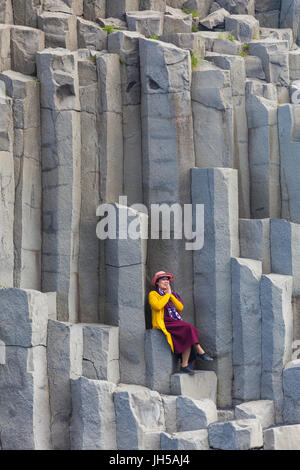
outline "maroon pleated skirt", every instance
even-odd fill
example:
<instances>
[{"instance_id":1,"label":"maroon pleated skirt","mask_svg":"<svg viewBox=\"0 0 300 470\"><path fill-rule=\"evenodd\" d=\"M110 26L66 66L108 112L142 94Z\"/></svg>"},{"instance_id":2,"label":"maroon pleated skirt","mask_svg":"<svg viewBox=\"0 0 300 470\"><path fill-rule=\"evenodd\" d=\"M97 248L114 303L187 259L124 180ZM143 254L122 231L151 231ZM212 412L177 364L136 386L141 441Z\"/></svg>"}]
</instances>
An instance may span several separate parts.
<instances>
[{"instance_id":1,"label":"maroon pleated skirt","mask_svg":"<svg viewBox=\"0 0 300 470\"><path fill-rule=\"evenodd\" d=\"M174 351L177 355L181 353L194 344L199 342L198 330L192 325L182 320L174 320L164 314L164 320L167 331L171 334L172 339L174 347Z\"/></svg>"}]
</instances>

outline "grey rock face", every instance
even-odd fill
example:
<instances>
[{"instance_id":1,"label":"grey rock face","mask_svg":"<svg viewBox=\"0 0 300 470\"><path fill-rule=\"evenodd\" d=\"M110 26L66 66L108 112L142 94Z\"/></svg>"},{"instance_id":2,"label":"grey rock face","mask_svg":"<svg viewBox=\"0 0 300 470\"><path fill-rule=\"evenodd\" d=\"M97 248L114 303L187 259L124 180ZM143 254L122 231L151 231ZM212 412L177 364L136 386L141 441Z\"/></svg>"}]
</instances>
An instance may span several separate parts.
<instances>
[{"instance_id":1,"label":"grey rock face","mask_svg":"<svg viewBox=\"0 0 300 470\"><path fill-rule=\"evenodd\" d=\"M41 289L41 204L42 197L41 190L41 148L40 125L40 94L39 85L34 78L17 72L7 71L0 75L0 79L5 83L7 93L13 100L14 148L14 165L16 186L14 212L14 243L15 247L14 264L14 286L22 288Z\"/></svg>"},{"instance_id":2,"label":"grey rock face","mask_svg":"<svg viewBox=\"0 0 300 470\"><path fill-rule=\"evenodd\" d=\"M228 15L229 17L229 13L225 8L221 8L211 13L206 17L200 20L200 24L206 28L210 30L218 26L225 26L225 19Z\"/></svg>"},{"instance_id":3,"label":"grey rock face","mask_svg":"<svg viewBox=\"0 0 300 470\"><path fill-rule=\"evenodd\" d=\"M11 28L11 53L12 69L19 72L29 75L36 75L36 65L35 56L36 52L41 51L45 46L45 40L44 33L37 29L20 26L15 26Z\"/></svg>"},{"instance_id":4,"label":"grey rock face","mask_svg":"<svg viewBox=\"0 0 300 470\"><path fill-rule=\"evenodd\" d=\"M169 345L166 340L165 336L162 331L152 329L154 330L147 330L145 337L145 349L146 371L146 383L148 387L161 393L170 394L171 390L171 382L172 378L170 376L176 371L176 362Z\"/></svg>"},{"instance_id":5,"label":"grey rock face","mask_svg":"<svg viewBox=\"0 0 300 470\"><path fill-rule=\"evenodd\" d=\"M246 88L246 109L249 132L248 136L249 140L249 160L251 188L250 200L251 208L251 215L253 218L276 217L280 217L280 203L281 195L279 183L280 181L280 165L279 167L280 156L277 114L277 103L272 99L260 96L250 86Z\"/></svg>"},{"instance_id":6,"label":"grey rock face","mask_svg":"<svg viewBox=\"0 0 300 470\"><path fill-rule=\"evenodd\" d=\"M78 265L78 241L81 194L80 189L81 159L80 160L81 137L79 89L76 55L68 51L60 49L56 50L46 49L37 56L38 70L41 83L41 98L42 110L41 114L42 130L42 174L43 196L43 233L42 284L43 289L58 292L58 319L77 321L79 315L78 308L78 285L77 281ZM72 253L71 263L65 262Z\"/></svg>"},{"instance_id":7,"label":"grey rock face","mask_svg":"<svg viewBox=\"0 0 300 470\"><path fill-rule=\"evenodd\" d=\"M262 273L267 274L271 272L271 262L270 239L270 219L239 219L239 226L240 252L242 258L246 258L250 259L259 260L262 262Z\"/></svg>"},{"instance_id":8,"label":"grey rock face","mask_svg":"<svg viewBox=\"0 0 300 470\"><path fill-rule=\"evenodd\" d=\"M264 450L298 450L300 447L299 433L300 429L300 425L295 424L297 425L280 426L264 430Z\"/></svg>"},{"instance_id":9,"label":"grey rock face","mask_svg":"<svg viewBox=\"0 0 300 470\"><path fill-rule=\"evenodd\" d=\"M113 393L115 390L115 385L109 382L98 380L92 380L82 377L71 381L72 397L72 415L70 429L71 445L71 449L78 450L112 450L117 449L116 442L116 421L113 398Z\"/></svg>"},{"instance_id":10,"label":"grey rock face","mask_svg":"<svg viewBox=\"0 0 300 470\"><path fill-rule=\"evenodd\" d=\"M255 448L259 448L263 446L263 436L261 424L257 419L241 419L243 420L230 421L223 423L214 423L209 426L208 430L210 447L222 450L247 450Z\"/></svg>"},{"instance_id":11,"label":"grey rock face","mask_svg":"<svg viewBox=\"0 0 300 470\"><path fill-rule=\"evenodd\" d=\"M283 371L283 392L284 396L283 413L284 423L289 424L300 424L300 395L299 391L300 371L300 360L293 360L286 365Z\"/></svg>"},{"instance_id":12,"label":"grey rock face","mask_svg":"<svg viewBox=\"0 0 300 470\"><path fill-rule=\"evenodd\" d=\"M191 431L199 429L204 429L208 427L211 423L217 421L217 411L215 403L209 399L200 399L196 400L182 396L177 397L177 428L179 432L186 431Z\"/></svg>"},{"instance_id":13,"label":"grey rock face","mask_svg":"<svg viewBox=\"0 0 300 470\"><path fill-rule=\"evenodd\" d=\"M147 37L150 37L155 35L159 36L163 33L164 21L164 16L162 12L147 11L128 12L126 15L127 24L130 31L136 31Z\"/></svg>"},{"instance_id":14,"label":"grey rock face","mask_svg":"<svg viewBox=\"0 0 300 470\"><path fill-rule=\"evenodd\" d=\"M261 365L262 364L261 353L261 327L260 282L262 270L261 262L247 259L237 258L233 258L231 270L232 274L232 314L233 336L233 399L238 402L250 400L256 400L260 398Z\"/></svg>"},{"instance_id":15,"label":"grey rock face","mask_svg":"<svg viewBox=\"0 0 300 470\"><path fill-rule=\"evenodd\" d=\"M193 252L194 262L194 278L195 286L194 291L196 310L196 324L199 328L200 334L200 344L216 358L213 365L218 377L218 407L230 407L232 398L231 394L233 373L232 366L232 354L231 283L229 279L231 270L231 257L239 255L238 226L237 170L216 168L212 169L192 169L192 201L196 204L204 204L205 230L204 234L205 246L202 250ZM214 294L207 297L208 288ZM214 328L212 328L212 318L214 318ZM211 264L211 259L215 259L215 263ZM221 316L223 321L218 322Z\"/></svg>"},{"instance_id":16,"label":"grey rock face","mask_svg":"<svg viewBox=\"0 0 300 470\"><path fill-rule=\"evenodd\" d=\"M283 393L282 388L282 372L284 365L291 360L293 333L293 321L291 301L292 287L292 277L274 274L262 276L261 285L262 330L262 368L261 391L261 398L266 399L273 400L275 405L275 415L276 423L282 422Z\"/></svg>"},{"instance_id":17,"label":"grey rock face","mask_svg":"<svg viewBox=\"0 0 300 470\"><path fill-rule=\"evenodd\" d=\"M259 23L253 16L249 15L231 15L226 17L225 18L225 29L230 32L239 40L245 42L251 41L253 39L258 39L259 35Z\"/></svg>"},{"instance_id":18,"label":"grey rock face","mask_svg":"<svg viewBox=\"0 0 300 470\"><path fill-rule=\"evenodd\" d=\"M11 450L24 449L22 450L51 449L50 434L50 419L46 348L47 343L48 304L46 295L32 290L9 289L0 289L0 338L1 344L5 346L5 361L2 361L0 383L1 402L0 407L1 444L3 449Z\"/></svg>"},{"instance_id":19,"label":"grey rock face","mask_svg":"<svg viewBox=\"0 0 300 470\"><path fill-rule=\"evenodd\" d=\"M146 448L147 432L152 431L156 431L160 432L165 431L165 424L162 400L158 392L152 391L144 387L122 385L115 390L114 395L114 401L116 414L117 432L117 447L121 450L137 450Z\"/></svg>"},{"instance_id":20,"label":"grey rock face","mask_svg":"<svg viewBox=\"0 0 300 470\"><path fill-rule=\"evenodd\" d=\"M179 432L173 434L161 433L161 449L164 450L209 450L208 437L208 432L204 429L199 430Z\"/></svg>"},{"instance_id":21,"label":"grey rock face","mask_svg":"<svg viewBox=\"0 0 300 470\"><path fill-rule=\"evenodd\" d=\"M0 285L9 287L13 285L14 259L13 234L15 191L13 149L13 119L12 100L6 94L5 85L1 84L0 107L1 111L0 116L0 167L2 176L1 181L2 195L0 205L0 231L1 235L0 240Z\"/></svg>"},{"instance_id":22,"label":"grey rock face","mask_svg":"<svg viewBox=\"0 0 300 470\"><path fill-rule=\"evenodd\" d=\"M145 321L142 313L145 300L145 270L146 248L144 239L123 239L122 230L129 230L130 223L134 220L138 223L136 227L141 238L147 228L148 221L146 215L120 205L114 204L118 221L125 217L125 227L117 224L117 238L114 240L106 239L106 269L107 273L106 296L107 301L106 308L106 317L110 323L120 327L120 364L121 382L146 385L146 374L144 345L145 341ZM135 286L135 293L132 292L132 286Z\"/></svg>"},{"instance_id":23,"label":"grey rock face","mask_svg":"<svg viewBox=\"0 0 300 470\"><path fill-rule=\"evenodd\" d=\"M51 422L51 442L54 449L70 449L70 430L69 426L72 410L71 379L77 379L82 376L83 342L83 337L82 326L78 324L65 323L57 321L49 320L47 344L48 345L47 356L47 363L50 398Z\"/></svg>"},{"instance_id":24,"label":"grey rock face","mask_svg":"<svg viewBox=\"0 0 300 470\"><path fill-rule=\"evenodd\" d=\"M83 15L86 20L95 21L96 18L105 18L106 12L106 0L83 0Z\"/></svg>"},{"instance_id":25,"label":"grey rock face","mask_svg":"<svg viewBox=\"0 0 300 470\"><path fill-rule=\"evenodd\" d=\"M257 401L245 402L235 407L235 417L237 420L244 419L258 419L261 424L263 429L268 428L275 424L275 420L274 405L273 401L269 400L259 400Z\"/></svg>"},{"instance_id":26,"label":"grey rock face","mask_svg":"<svg viewBox=\"0 0 300 470\"><path fill-rule=\"evenodd\" d=\"M195 376L190 376L183 374L178 373L171 376L171 393L175 395L183 395L190 398L195 399L203 399L207 398L211 400L216 403L217 395L217 377L214 371L208 371L200 370L195 372Z\"/></svg>"}]
</instances>

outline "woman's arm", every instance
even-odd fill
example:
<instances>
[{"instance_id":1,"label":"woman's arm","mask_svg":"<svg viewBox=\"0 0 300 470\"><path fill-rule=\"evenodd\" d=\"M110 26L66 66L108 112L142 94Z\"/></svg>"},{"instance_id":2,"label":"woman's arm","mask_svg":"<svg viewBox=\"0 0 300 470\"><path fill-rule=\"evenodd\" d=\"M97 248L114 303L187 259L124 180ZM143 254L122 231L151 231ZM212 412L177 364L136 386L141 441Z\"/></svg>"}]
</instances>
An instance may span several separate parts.
<instances>
[{"instance_id":1,"label":"woman's arm","mask_svg":"<svg viewBox=\"0 0 300 470\"><path fill-rule=\"evenodd\" d=\"M171 293L170 299L174 305L176 309L180 312L182 311L184 307L182 303L172 294Z\"/></svg>"},{"instance_id":2,"label":"woman's arm","mask_svg":"<svg viewBox=\"0 0 300 470\"><path fill-rule=\"evenodd\" d=\"M170 294L167 293L163 296L161 296L154 291L151 291L149 294L149 302L151 307L155 310L161 310L168 302L170 298Z\"/></svg>"}]
</instances>

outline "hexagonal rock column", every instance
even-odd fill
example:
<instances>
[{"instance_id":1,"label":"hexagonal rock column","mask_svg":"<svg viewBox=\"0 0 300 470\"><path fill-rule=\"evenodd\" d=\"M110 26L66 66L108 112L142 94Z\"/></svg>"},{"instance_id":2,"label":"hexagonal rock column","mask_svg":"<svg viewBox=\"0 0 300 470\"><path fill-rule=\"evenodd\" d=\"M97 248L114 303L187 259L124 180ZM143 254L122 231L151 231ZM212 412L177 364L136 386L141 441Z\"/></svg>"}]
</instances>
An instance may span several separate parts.
<instances>
[{"instance_id":1,"label":"hexagonal rock column","mask_svg":"<svg viewBox=\"0 0 300 470\"><path fill-rule=\"evenodd\" d=\"M259 260L262 262L262 271L265 275L271 272L270 233L270 219L239 219L239 226L240 252L241 257L250 259Z\"/></svg>"},{"instance_id":2,"label":"hexagonal rock column","mask_svg":"<svg viewBox=\"0 0 300 470\"><path fill-rule=\"evenodd\" d=\"M14 211L15 215L14 230L14 287L41 290L41 205L42 201L41 186L41 146L40 123L40 96L39 83L33 78L14 71L8 71L0 74L0 78L6 85L7 95L13 99L14 145L14 161L16 186Z\"/></svg>"},{"instance_id":3,"label":"hexagonal rock column","mask_svg":"<svg viewBox=\"0 0 300 470\"><path fill-rule=\"evenodd\" d=\"M214 423L209 426L208 430L210 447L222 450L246 450L263 447L263 438L262 427L260 423L257 419L243 419L241 420L230 421L223 423Z\"/></svg>"},{"instance_id":4,"label":"hexagonal rock column","mask_svg":"<svg viewBox=\"0 0 300 470\"><path fill-rule=\"evenodd\" d=\"M9 70L11 69L11 57L10 36L10 26L8 25L0 24L0 71Z\"/></svg>"},{"instance_id":5,"label":"hexagonal rock column","mask_svg":"<svg viewBox=\"0 0 300 470\"><path fill-rule=\"evenodd\" d=\"M231 267L232 271L232 316L233 338L233 399L235 404L250 400L257 400L260 398L261 380L261 317L260 294L260 282L262 271L262 262L253 260L238 258L233 258Z\"/></svg>"},{"instance_id":6,"label":"hexagonal rock column","mask_svg":"<svg viewBox=\"0 0 300 470\"><path fill-rule=\"evenodd\" d=\"M72 51L76 50L78 45L77 40L77 19L75 15L71 15L66 13L55 13L46 11L42 11L44 12L38 16L38 26L40 30L44 31L45 37L45 44L47 48L55 48L59 47L68 49Z\"/></svg>"},{"instance_id":7,"label":"hexagonal rock column","mask_svg":"<svg viewBox=\"0 0 300 470\"><path fill-rule=\"evenodd\" d=\"M13 26L11 29L11 65L13 70L28 75L36 75L36 53L44 49L45 45L45 37L44 32L37 29L23 26Z\"/></svg>"},{"instance_id":8,"label":"hexagonal rock column","mask_svg":"<svg viewBox=\"0 0 300 470\"><path fill-rule=\"evenodd\" d=\"M116 420L113 397L113 393L116 388L114 384L106 381L98 380L90 380L81 376L78 380L71 380L72 398L72 415L70 428L71 444L71 449L76 450L110 450L117 449L116 438Z\"/></svg>"},{"instance_id":9,"label":"hexagonal rock column","mask_svg":"<svg viewBox=\"0 0 300 470\"><path fill-rule=\"evenodd\" d=\"M84 377L95 380L103 380L115 383L118 383L120 379L119 360L119 327L100 324L81 324L83 331L83 354L82 373Z\"/></svg>"},{"instance_id":10,"label":"hexagonal rock column","mask_svg":"<svg viewBox=\"0 0 300 470\"><path fill-rule=\"evenodd\" d=\"M13 16L12 1L10 0L0 0L0 23L14 24L13 23Z\"/></svg>"},{"instance_id":11,"label":"hexagonal rock column","mask_svg":"<svg viewBox=\"0 0 300 470\"><path fill-rule=\"evenodd\" d=\"M126 31L118 31L108 35L108 49L110 53L119 54L121 63L120 70L122 101L123 123L123 144L124 164L123 168L124 172L124 193L128 199L128 204L141 203L143 198L142 151L141 101L141 84L140 71L139 40L140 34L136 32Z\"/></svg>"},{"instance_id":12,"label":"hexagonal rock column","mask_svg":"<svg viewBox=\"0 0 300 470\"><path fill-rule=\"evenodd\" d=\"M261 423L263 429L271 426L275 424L275 417L274 402L270 400L258 400L256 401L252 401L243 403L235 407L235 419L258 419Z\"/></svg>"},{"instance_id":13,"label":"hexagonal rock column","mask_svg":"<svg viewBox=\"0 0 300 470\"><path fill-rule=\"evenodd\" d=\"M300 5L299 0L281 0L280 23L280 28L290 28L292 29L294 41L298 44L300 39L299 35L300 17Z\"/></svg>"},{"instance_id":14,"label":"hexagonal rock column","mask_svg":"<svg viewBox=\"0 0 300 470\"><path fill-rule=\"evenodd\" d=\"M261 281L261 298L262 320L262 366L261 389L261 398L266 399L273 400L275 405L275 417L276 423L282 422L283 392L282 372L286 363L291 360L293 335L293 318L291 301L292 289L292 277L274 274L263 275Z\"/></svg>"},{"instance_id":15,"label":"hexagonal rock column","mask_svg":"<svg viewBox=\"0 0 300 470\"><path fill-rule=\"evenodd\" d=\"M28 0L25 2L22 0L12 0L14 23L17 25L22 25L37 28L37 16L41 8L42 0Z\"/></svg>"},{"instance_id":16,"label":"hexagonal rock column","mask_svg":"<svg viewBox=\"0 0 300 470\"><path fill-rule=\"evenodd\" d=\"M296 340L300 338L300 272L300 259L299 255L300 235L300 225L281 219L272 219L270 223L271 230L270 231L272 272L287 275L293 276L293 290L292 288L293 298L294 324L294 339Z\"/></svg>"},{"instance_id":17,"label":"hexagonal rock column","mask_svg":"<svg viewBox=\"0 0 300 470\"><path fill-rule=\"evenodd\" d=\"M0 174L0 187L1 191L0 212L0 286L13 287L14 253L13 238L14 216L15 191L14 172L13 145L14 140L12 100L6 96L6 91L5 84L0 82Z\"/></svg>"},{"instance_id":18,"label":"hexagonal rock column","mask_svg":"<svg viewBox=\"0 0 300 470\"><path fill-rule=\"evenodd\" d=\"M199 329L200 344L211 354L216 357L215 361L208 366L214 368L218 378L218 407L226 407L231 405L232 397L232 380L233 376L232 361L232 310L231 287L231 257L239 257L238 222L238 197L237 190L237 170L221 168L205 169L192 168L191 172L192 176L192 183L191 187L193 204L204 204L204 246L201 250L193 252L194 264L194 298L196 309L196 324Z\"/></svg>"},{"instance_id":19,"label":"hexagonal rock column","mask_svg":"<svg viewBox=\"0 0 300 470\"><path fill-rule=\"evenodd\" d=\"M146 330L145 345L146 375L146 383L148 387L161 393L170 394L171 392L171 376L176 370L176 363L175 356L173 355L170 347L166 340L165 336L162 331L154 329L150 330Z\"/></svg>"},{"instance_id":20,"label":"hexagonal rock column","mask_svg":"<svg viewBox=\"0 0 300 470\"><path fill-rule=\"evenodd\" d=\"M254 40L249 43L248 51L250 55L261 57L264 72L266 77L266 81L278 85L285 86L289 85L289 58L288 54L289 46L288 41L276 40Z\"/></svg>"},{"instance_id":21,"label":"hexagonal rock column","mask_svg":"<svg viewBox=\"0 0 300 470\"><path fill-rule=\"evenodd\" d=\"M195 399L195 400L185 396L179 396L176 403L177 409L177 428L179 432L186 431L191 431L199 429L205 429L212 423L218 421L217 414L217 409L215 403L211 400L206 398L202 399Z\"/></svg>"},{"instance_id":22,"label":"hexagonal rock column","mask_svg":"<svg viewBox=\"0 0 300 470\"><path fill-rule=\"evenodd\" d=\"M255 91L250 86L246 86L246 110L248 123L249 153L250 181L250 206L252 218L275 217L280 217L281 194L280 191L280 158L278 132L277 101L264 98L260 96L256 96Z\"/></svg>"},{"instance_id":23,"label":"hexagonal rock column","mask_svg":"<svg viewBox=\"0 0 300 470\"><path fill-rule=\"evenodd\" d=\"M106 17L113 17L123 19L125 18L125 13L128 11L138 11L139 9L139 0L109 0L106 5Z\"/></svg>"},{"instance_id":24,"label":"hexagonal rock column","mask_svg":"<svg viewBox=\"0 0 300 470\"><path fill-rule=\"evenodd\" d=\"M279 426L264 430L264 450L300 450L300 441L299 437L300 429L300 424L296 425Z\"/></svg>"},{"instance_id":25,"label":"hexagonal rock column","mask_svg":"<svg viewBox=\"0 0 300 470\"><path fill-rule=\"evenodd\" d=\"M58 320L66 320L77 321L79 314L78 298L79 294L78 283L78 263L79 229L81 198L81 132L77 61L77 56L69 51L60 49L55 50L47 49L37 55L38 74L41 84L42 157L43 217L42 276L42 287L44 291L57 291Z\"/></svg>"},{"instance_id":26,"label":"hexagonal rock column","mask_svg":"<svg viewBox=\"0 0 300 470\"><path fill-rule=\"evenodd\" d=\"M91 21L95 21L96 18L105 18L106 14L106 0L83 0L83 17L87 20Z\"/></svg>"},{"instance_id":27,"label":"hexagonal rock column","mask_svg":"<svg viewBox=\"0 0 300 470\"><path fill-rule=\"evenodd\" d=\"M78 269L79 291L79 303L80 321L96 323L99 321L99 299L100 281L99 277L100 255L100 245L96 233L97 220L96 211L100 203L100 124L98 75L96 63L97 52L93 53L93 59L89 50L82 50L78 55L79 96L80 100L81 148L81 155L85 162L81 166L81 200L79 234L79 265Z\"/></svg>"},{"instance_id":28,"label":"hexagonal rock column","mask_svg":"<svg viewBox=\"0 0 300 470\"><path fill-rule=\"evenodd\" d=\"M68 14L72 13L79 16L82 15L83 11L83 0L44 0L43 3L43 9L46 11L57 12L68 13Z\"/></svg>"},{"instance_id":29,"label":"hexagonal rock column","mask_svg":"<svg viewBox=\"0 0 300 470\"><path fill-rule=\"evenodd\" d=\"M190 168L195 165L194 155L193 132L191 105L191 67L189 51L180 49L173 45L154 40L139 38L140 50L142 94L142 101L141 108L142 112L143 178L144 202L150 211L151 204L159 206L164 203L167 210L173 211L172 204L180 204L180 207L175 206L179 211L183 209L182 205L190 203ZM194 313L192 281L192 253L186 249L183 237L176 239L173 223L170 224L170 239L162 239L162 226L156 227L152 217L151 226L153 232L148 242L148 267L149 279L160 269L172 271L175 277L175 284L179 293L185 288L183 296L185 317L186 321L194 322Z\"/></svg>"},{"instance_id":30,"label":"hexagonal rock column","mask_svg":"<svg viewBox=\"0 0 300 470\"><path fill-rule=\"evenodd\" d=\"M283 392L284 396L283 405L283 413L284 423L289 424L300 424L300 361L299 359L290 362L286 365L283 371Z\"/></svg>"},{"instance_id":31,"label":"hexagonal rock column","mask_svg":"<svg viewBox=\"0 0 300 470\"><path fill-rule=\"evenodd\" d=\"M144 214L127 207L116 204L109 204L108 209L115 219L116 229L115 238L105 240L105 251L106 285L105 323L119 326L120 336L120 372L121 382L145 385L146 377L145 354L144 350L145 342L145 320L144 316L145 294L145 283L146 241L143 237L147 231L148 217ZM134 227L134 236L132 231Z\"/></svg>"},{"instance_id":32,"label":"hexagonal rock column","mask_svg":"<svg viewBox=\"0 0 300 470\"><path fill-rule=\"evenodd\" d=\"M207 61L202 61L199 70L193 71L192 78L192 100L196 166L205 168L216 167L228 167L233 168L234 164L234 151L233 130L234 126L233 117L232 91L230 74L230 70L224 70L212 63Z\"/></svg>"},{"instance_id":33,"label":"hexagonal rock column","mask_svg":"<svg viewBox=\"0 0 300 470\"><path fill-rule=\"evenodd\" d=\"M171 376L171 393L174 395L183 395L190 398L195 399L209 399L216 403L217 395L217 378L215 372L213 371L195 370L194 376L190 376L186 374L176 373Z\"/></svg>"},{"instance_id":34,"label":"hexagonal rock column","mask_svg":"<svg viewBox=\"0 0 300 470\"><path fill-rule=\"evenodd\" d=\"M244 58L237 56L213 53L206 58L222 69L230 71L230 77L232 93L233 130L233 163L232 167L238 169L239 183L239 217L250 217L250 195L248 147L248 129L246 112L245 91L246 74ZM215 166L210 164L209 166Z\"/></svg>"},{"instance_id":35,"label":"hexagonal rock column","mask_svg":"<svg viewBox=\"0 0 300 470\"><path fill-rule=\"evenodd\" d=\"M47 339L48 305L47 295L36 291L10 288L0 290L0 343L5 346L5 357L1 364L0 385L0 414L1 444L3 449L14 450L22 450L37 449L44 450L51 449L50 436L50 417L46 351Z\"/></svg>"},{"instance_id":36,"label":"hexagonal rock column","mask_svg":"<svg viewBox=\"0 0 300 470\"><path fill-rule=\"evenodd\" d=\"M296 223L300 223L300 208L298 203L300 195L299 173L300 163L298 158L300 145L299 142L299 129L300 115L298 110L299 106L287 104L279 107L278 110L278 120L279 136L281 164L281 178L280 182L281 184L282 202L281 217Z\"/></svg>"},{"instance_id":37,"label":"hexagonal rock column","mask_svg":"<svg viewBox=\"0 0 300 470\"><path fill-rule=\"evenodd\" d=\"M204 429L193 431L188 431L178 432L170 434L163 432L161 434L161 449L164 450L209 450L208 435L208 430Z\"/></svg>"},{"instance_id":38,"label":"hexagonal rock column","mask_svg":"<svg viewBox=\"0 0 300 470\"><path fill-rule=\"evenodd\" d=\"M70 431L69 427L72 409L71 386L70 379L76 379L82 376L83 348L83 330L81 324L73 324L50 320L48 325L47 352L47 362L50 397L51 423L51 440L53 448L62 450L66 449L70 449Z\"/></svg>"},{"instance_id":39,"label":"hexagonal rock column","mask_svg":"<svg viewBox=\"0 0 300 470\"><path fill-rule=\"evenodd\" d=\"M103 52L96 56L97 71L99 80L98 86L100 91L99 104L99 112L100 122L99 126L100 138L100 202L118 202L119 195L123 194L123 174L124 170L123 153L123 137L122 114L122 88L121 84L120 59L118 54L112 54Z\"/></svg>"},{"instance_id":40,"label":"hexagonal rock column","mask_svg":"<svg viewBox=\"0 0 300 470\"><path fill-rule=\"evenodd\" d=\"M228 31L235 36L236 39L245 42L251 41L253 39L257 39L257 35L259 38L259 23L253 16L249 15L230 15L225 18L225 30Z\"/></svg>"},{"instance_id":41,"label":"hexagonal rock column","mask_svg":"<svg viewBox=\"0 0 300 470\"><path fill-rule=\"evenodd\" d=\"M158 392L149 390L145 387L131 385L121 385L114 391L114 401L116 414L117 432L117 448L120 450L147 450L147 433L156 431L154 446L149 449L160 449L160 432L165 431L165 422L163 405L162 400Z\"/></svg>"}]
</instances>

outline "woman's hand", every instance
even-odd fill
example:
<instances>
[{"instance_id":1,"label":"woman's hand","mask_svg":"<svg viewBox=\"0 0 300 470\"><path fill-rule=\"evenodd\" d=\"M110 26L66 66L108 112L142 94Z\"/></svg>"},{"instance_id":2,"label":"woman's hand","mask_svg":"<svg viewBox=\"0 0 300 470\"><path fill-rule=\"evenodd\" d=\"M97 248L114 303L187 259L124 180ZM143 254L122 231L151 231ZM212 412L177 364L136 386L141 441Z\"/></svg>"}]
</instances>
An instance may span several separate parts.
<instances>
[{"instance_id":1,"label":"woman's hand","mask_svg":"<svg viewBox=\"0 0 300 470\"><path fill-rule=\"evenodd\" d=\"M165 292L169 294L171 294L172 293L170 284L169 281Z\"/></svg>"}]
</instances>

